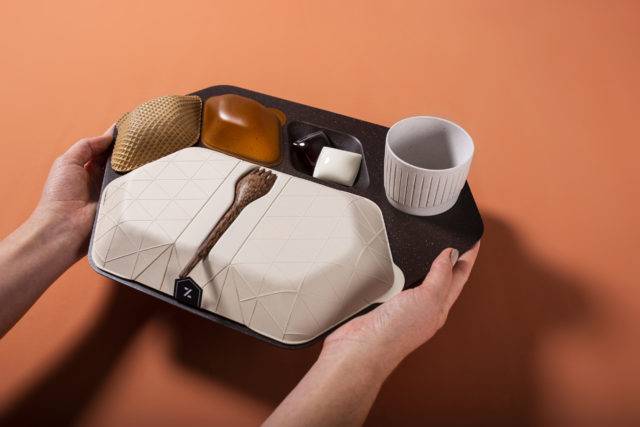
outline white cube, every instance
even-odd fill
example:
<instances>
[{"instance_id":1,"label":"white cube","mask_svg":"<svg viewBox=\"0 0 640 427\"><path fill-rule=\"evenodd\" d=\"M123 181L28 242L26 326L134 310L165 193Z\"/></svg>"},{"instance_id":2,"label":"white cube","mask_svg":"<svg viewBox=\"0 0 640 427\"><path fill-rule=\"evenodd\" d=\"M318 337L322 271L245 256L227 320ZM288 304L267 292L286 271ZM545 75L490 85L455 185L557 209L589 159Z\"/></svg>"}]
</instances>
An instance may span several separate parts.
<instances>
[{"instance_id":1,"label":"white cube","mask_svg":"<svg viewBox=\"0 0 640 427\"><path fill-rule=\"evenodd\" d=\"M362 158L361 154L324 146L322 149L316 163L313 174L314 178L333 182L347 186L352 186L357 176L360 166Z\"/></svg>"}]
</instances>

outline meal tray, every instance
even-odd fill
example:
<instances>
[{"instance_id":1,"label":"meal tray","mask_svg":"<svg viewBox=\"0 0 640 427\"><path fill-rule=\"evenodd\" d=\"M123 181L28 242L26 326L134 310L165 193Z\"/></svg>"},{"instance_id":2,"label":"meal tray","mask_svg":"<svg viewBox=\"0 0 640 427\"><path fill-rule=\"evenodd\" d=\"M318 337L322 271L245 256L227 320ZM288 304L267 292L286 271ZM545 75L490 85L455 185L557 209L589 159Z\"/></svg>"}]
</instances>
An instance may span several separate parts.
<instances>
[{"instance_id":1,"label":"meal tray","mask_svg":"<svg viewBox=\"0 0 640 427\"><path fill-rule=\"evenodd\" d=\"M389 128L319 109L232 86L216 86L193 93L204 101L213 95L235 94L254 99L266 106L276 108L284 112L287 118L282 134L282 161L271 169L296 177L364 197L372 201L379 207L385 222L389 244L394 262L404 272L406 288L419 284L431 263L442 249L452 246L463 252L470 248L482 236L483 226L481 218L468 185L465 185L455 206L443 214L430 217L416 217L398 211L389 204L386 198L383 185L383 164L385 135ZM360 152L364 160L355 186L348 187L317 180L296 168L290 150L290 143L305 132L309 133L321 129L342 142L350 150ZM195 308L155 289L100 269L91 255L96 231L94 226L90 244L89 262L96 271L103 275L210 319L277 345L291 348L308 345L316 339L300 344L288 344L257 333L241 324L200 308ZM103 189L112 181L121 175L112 170L109 160L104 176Z\"/></svg>"}]
</instances>

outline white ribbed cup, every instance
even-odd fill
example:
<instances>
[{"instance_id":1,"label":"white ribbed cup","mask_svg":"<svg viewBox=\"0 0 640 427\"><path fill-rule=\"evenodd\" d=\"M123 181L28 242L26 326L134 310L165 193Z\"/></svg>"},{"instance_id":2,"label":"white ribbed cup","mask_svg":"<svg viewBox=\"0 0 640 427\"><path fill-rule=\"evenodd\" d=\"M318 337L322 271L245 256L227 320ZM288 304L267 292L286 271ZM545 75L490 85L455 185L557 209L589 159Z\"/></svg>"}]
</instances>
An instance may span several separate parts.
<instances>
[{"instance_id":1,"label":"white ribbed cup","mask_svg":"<svg viewBox=\"0 0 640 427\"><path fill-rule=\"evenodd\" d=\"M396 208L411 215L428 216L441 214L454 206L466 181L474 152L474 145L471 137L465 130L453 122L440 118L428 116L417 116L403 119L392 126L387 133L386 140L384 164L384 185L387 199Z\"/></svg>"}]
</instances>

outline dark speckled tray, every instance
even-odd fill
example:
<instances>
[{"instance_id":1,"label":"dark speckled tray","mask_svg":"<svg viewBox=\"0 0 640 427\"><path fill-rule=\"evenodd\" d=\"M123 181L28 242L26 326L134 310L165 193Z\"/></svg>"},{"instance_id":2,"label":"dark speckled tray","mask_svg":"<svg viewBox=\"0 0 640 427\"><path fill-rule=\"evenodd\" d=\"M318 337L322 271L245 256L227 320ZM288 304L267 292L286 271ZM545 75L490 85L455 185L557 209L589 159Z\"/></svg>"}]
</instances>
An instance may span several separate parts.
<instances>
[{"instance_id":1,"label":"dark speckled tray","mask_svg":"<svg viewBox=\"0 0 640 427\"><path fill-rule=\"evenodd\" d=\"M452 209L440 215L428 217L418 217L403 213L392 207L387 201L383 185L383 164L385 139L388 128L383 126L237 87L222 85L207 88L193 93L204 101L211 96L226 94L235 94L254 99L266 106L276 108L284 112L287 118L282 134L283 155L281 164L270 168L298 177L369 198L379 206L383 214L394 261L403 271L406 279L405 287L411 287L420 283L433 260L445 247L455 247L462 253L471 248L483 235L483 222L468 184L462 189L459 199ZM317 128L327 130L335 144L354 151L362 151L364 163L354 187L347 187L318 180L296 169L289 151L289 141L298 138L301 133L310 132ZM184 305L167 295L136 282L120 278L97 268L89 256L90 264L98 273L210 319L282 347L288 348L305 346L312 343L289 346L257 334L244 326L209 312ZM109 161L105 173L103 187L120 175L111 169Z\"/></svg>"}]
</instances>

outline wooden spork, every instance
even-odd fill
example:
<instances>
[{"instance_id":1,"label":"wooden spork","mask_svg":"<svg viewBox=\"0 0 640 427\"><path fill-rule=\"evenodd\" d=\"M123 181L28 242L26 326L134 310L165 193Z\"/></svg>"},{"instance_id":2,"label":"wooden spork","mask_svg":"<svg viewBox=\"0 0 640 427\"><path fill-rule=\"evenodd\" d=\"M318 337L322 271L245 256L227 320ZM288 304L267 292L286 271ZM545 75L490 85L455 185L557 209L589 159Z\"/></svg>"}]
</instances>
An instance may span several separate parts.
<instances>
[{"instance_id":1,"label":"wooden spork","mask_svg":"<svg viewBox=\"0 0 640 427\"><path fill-rule=\"evenodd\" d=\"M236 182L234 199L232 204L214 226L200 245L194 255L179 274L178 278L186 278L198 263L207 257L212 248L235 220L246 206L265 195L270 191L276 180L277 176L272 172L268 170L260 168L254 168L244 175Z\"/></svg>"}]
</instances>

